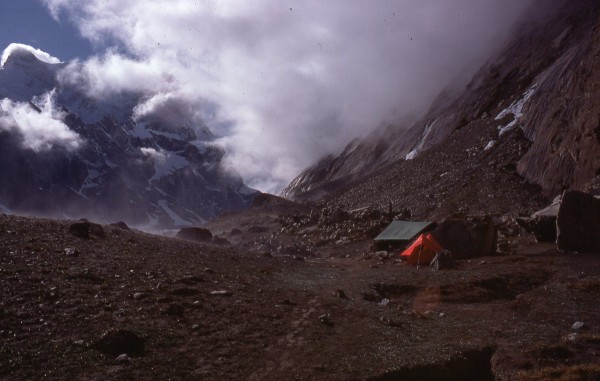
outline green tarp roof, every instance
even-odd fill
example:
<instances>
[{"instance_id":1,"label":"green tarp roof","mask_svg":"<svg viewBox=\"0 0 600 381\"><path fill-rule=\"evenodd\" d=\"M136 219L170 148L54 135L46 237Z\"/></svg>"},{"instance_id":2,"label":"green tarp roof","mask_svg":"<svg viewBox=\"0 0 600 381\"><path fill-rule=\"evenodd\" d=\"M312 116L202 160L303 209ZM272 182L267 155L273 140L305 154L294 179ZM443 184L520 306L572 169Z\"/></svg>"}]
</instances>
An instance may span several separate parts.
<instances>
[{"instance_id":1,"label":"green tarp roof","mask_svg":"<svg viewBox=\"0 0 600 381\"><path fill-rule=\"evenodd\" d=\"M387 228L374 239L377 241L409 241L424 230L433 224L432 222L395 221L394 221L393 221Z\"/></svg>"}]
</instances>

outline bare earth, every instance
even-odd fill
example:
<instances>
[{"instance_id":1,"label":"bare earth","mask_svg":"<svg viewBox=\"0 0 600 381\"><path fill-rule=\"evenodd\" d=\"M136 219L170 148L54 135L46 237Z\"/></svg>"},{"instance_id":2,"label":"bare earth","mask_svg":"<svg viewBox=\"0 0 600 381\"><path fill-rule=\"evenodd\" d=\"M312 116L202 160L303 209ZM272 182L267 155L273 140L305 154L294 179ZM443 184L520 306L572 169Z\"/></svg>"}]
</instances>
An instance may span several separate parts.
<instances>
[{"instance_id":1,"label":"bare earth","mask_svg":"<svg viewBox=\"0 0 600 381\"><path fill-rule=\"evenodd\" d=\"M436 272L402 266L392 260L366 259L362 252L368 241L336 244L338 254L301 257L267 255L254 251L185 241L105 226L106 237L78 238L69 233L70 222L0 215L0 378L7 380L45 379L112 380L143 379L186 380L490 380L543 380L547 379L590 380L600 378L600 314L596 305L600 294L600 260L597 255L557 253L552 245L521 245L514 254L459 262L457 269ZM141 344L131 348L115 339L115 332L126 332ZM79 255L66 252L65 248L76 248ZM581 329L572 325L582 321Z\"/></svg>"}]
</instances>

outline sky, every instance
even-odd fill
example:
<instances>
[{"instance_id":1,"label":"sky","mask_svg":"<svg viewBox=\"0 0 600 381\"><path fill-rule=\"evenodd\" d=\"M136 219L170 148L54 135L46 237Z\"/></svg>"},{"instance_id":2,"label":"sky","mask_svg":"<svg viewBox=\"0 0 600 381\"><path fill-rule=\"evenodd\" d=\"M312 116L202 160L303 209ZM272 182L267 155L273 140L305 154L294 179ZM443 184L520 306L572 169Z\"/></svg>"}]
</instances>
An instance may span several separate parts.
<instances>
[{"instance_id":1,"label":"sky","mask_svg":"<svg viewBox=\"0 0 600 381\"><path fill-rule=\"evenodd\" d=\"M20 43L32 46L45 51L65 61L77 58L87 58L93 53L92 44L81 36L76 26L65 20L56 20L52 18L46 6L37 0L0 0L0 51L12 43Z\"/></svg>"},{"instance_id":2,"label":"sky","mask_svg":"<svg viewBox=\"0 0 600 381\"><path fill-rule=\"evenodd\" d=\"M21 42L42 50L70 64L59 79L78 86L89 95L101 99L125 91L141 91L148 96L136 107L134 117L165 116L176 125L207 126L219 137L216 143L225 149L227 154L224 166L241 174L248 185L267 192L278 192L305 168L323 156L341 150L351 139L365 134L384 123L392 123L407 115L421 115L443 88L466 81L504 41L512 25L530 2L521 0L330 0L285 1L281 0L0 0L0 43Z\"/></svg>"}]
</instances>

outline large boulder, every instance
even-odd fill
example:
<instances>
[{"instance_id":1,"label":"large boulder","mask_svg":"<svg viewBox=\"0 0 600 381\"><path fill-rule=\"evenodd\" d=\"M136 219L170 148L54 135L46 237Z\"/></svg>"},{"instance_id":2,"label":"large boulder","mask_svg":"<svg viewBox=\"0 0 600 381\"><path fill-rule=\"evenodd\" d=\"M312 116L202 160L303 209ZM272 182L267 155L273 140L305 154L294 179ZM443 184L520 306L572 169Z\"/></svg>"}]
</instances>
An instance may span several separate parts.
<instances>
[{"instance_id":1,"label":"large boulder","mask_svg":"<svg viewBox=\"0 0 600 381\"><path fill-rule=\"evenodd\" d=\"M195 241L204 242L211 242L213 237L212 233L209 229L197 227L187 227L180 229L176 236L177 238Z\"/></svg>"},{"instance_id":2,"label":"large boulder","mask_svg":"<svg viewBox=\"0 0 600 381\"><path fill-rule=\"evenodd\" d=\"M89 239L93 236L104 238L106 237L104 230L100 225L86 221L79 221L81 222L73 223L69 228L69 232L73 235L80 238Z\"/></svg>"},{"instance_id":3,"label":"large boulder","mask_svg":"<svg viewBox=\"0 0 600 381\"><path fill-rule=\"evenodd\" d=\"M438 227L432 233L434 237L445 249L450 250L454 259L466 259L492 255L495 253L497 234L496 228L491 217L487 216L473 216L469 217L459 216L453 216L447 218L438 224Z\"/></svg>"},{"instance_id":4,"label":"large boulder","mask_svg":"<svg viewBox=\"0 0 600 381\"><path fill-rule=\"evenodd\" d=\"M587 252L600 253L600 200L589 194L578 191L571 190L564 192L561 205L557 217L557 246L559 250L582 252Z\"/></svg>"}]
</instances>

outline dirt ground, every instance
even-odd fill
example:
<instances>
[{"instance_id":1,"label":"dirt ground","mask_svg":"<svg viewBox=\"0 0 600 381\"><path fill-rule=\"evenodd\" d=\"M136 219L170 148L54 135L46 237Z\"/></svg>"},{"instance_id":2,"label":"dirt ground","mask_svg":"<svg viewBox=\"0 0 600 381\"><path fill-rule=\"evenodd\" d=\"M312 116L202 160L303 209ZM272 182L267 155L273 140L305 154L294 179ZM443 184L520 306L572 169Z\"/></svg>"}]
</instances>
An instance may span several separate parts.
<instances>
[{"instance_id":1,"label":"dirt ground","mask_svg":"<svg viewBox=\"0 0 600 381\"><path fill-rule=\"evenodd\" d=\"M183 380L218 380L231 379L264 380L541 380L550 379L583 380L600 379L600 315L597 304L600 288L600 260L597 255L557 253L552 246L538 244L519 248L518 253L459 262L457 269L440 271L402 266L393 260L367 259L349 242L346 256L315 258L275 256L223 246L197 243L104 226L105 237L78 238L69 232L70 222L0 215L0 377L4 380L50 379L107 380L148 379Z\"/></svg>"}]
</instances>

